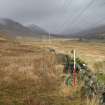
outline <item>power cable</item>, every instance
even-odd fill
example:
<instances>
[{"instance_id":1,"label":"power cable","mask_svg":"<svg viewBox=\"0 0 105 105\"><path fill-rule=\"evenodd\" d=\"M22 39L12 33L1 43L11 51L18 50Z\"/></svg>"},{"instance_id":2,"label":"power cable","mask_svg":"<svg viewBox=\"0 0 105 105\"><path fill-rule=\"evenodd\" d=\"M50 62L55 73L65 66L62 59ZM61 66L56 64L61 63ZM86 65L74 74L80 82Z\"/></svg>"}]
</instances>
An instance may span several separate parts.
<instances>
[{"instance_id":1,"label":"power cable","mask_svg":"<svg viewBox=\"0 0 105 105\"><path fill-rule=\"evenodd\" d=\"M67 0L65 0L65 2L63 4L62 8L63 8L68 11L65 12L68 12L72 4L73 0L69 0L69 2L67 2ZM63 17L68 17L68 14L67 14ZM56 29L58 28L54 29L57 30L61 28ZM58 26L58 27L62 27L60 26L62 25ZM66 8L65 9L65 7L66 7ZM66 21L66 20L65 19L65 21Z\"/></svg>"},{"instance_id":2,"label":"power cable","mask_svg":"<svg viewBox=\"0 0 105 105\"><path fill-rule=\"evenodd\" d=\"M85 13L86 10L91 7L91 5L97 0L91 0L91 1L79 14L74 18L73 19L71 22L71 23L68 24L74 24L77 20L78 19L80 18L83 13ZM65 28L65 25L69 20L70 19L66 19L66 21L62 24L60 28L59 28L61 31L61 27L64 27L64 28L62 28L63 30ZM59 34L59 29L58 31Z\"/></svg>"}]
</instances>

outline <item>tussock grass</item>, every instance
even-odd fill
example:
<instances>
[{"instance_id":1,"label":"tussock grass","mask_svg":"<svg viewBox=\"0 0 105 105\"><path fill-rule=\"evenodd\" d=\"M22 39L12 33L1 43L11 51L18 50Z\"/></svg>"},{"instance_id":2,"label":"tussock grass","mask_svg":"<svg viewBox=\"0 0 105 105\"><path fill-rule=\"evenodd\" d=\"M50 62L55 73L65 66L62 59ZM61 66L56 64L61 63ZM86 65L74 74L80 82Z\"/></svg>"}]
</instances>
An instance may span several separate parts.
<instances>
[{"instance_id":1,"label":"tussock grass","mask_svg":"<svg viewBox=\"0 0 105 105\"><path fill-rule=\"evenodd\" d=\"M48 52L47 47L55 48L56 52L56 53L61 52L67 53L74 48L78 51L80 55L77 56L83 56L83 59L87 59L90 65L90 58L92 59L93 58L97 59L96 55L101 53L97 50L100 50L99 46L95 47L98 45L93 44L94 46L94 50L92 53L91 51L93 47L88 43L72 42L68 42L56 41L47 45L49 43L37 41L35 42L21 42L23 41L17 42L8 41L4 40L6 41L0 41L0 105L78 105L82 102L79 98L71 99L65 98L66 96L70 96L74 95L74 93L78 95L79 94L75 92L80 90L78 90L78 89L74 91L71 86L71 88L66 87L64 83L64 79L62 75L63 67L62 65L58 65L56 61L56 57L54 53ZM86 54L87 56L89 52L91 55L85 57ZM102 52L104 51L103 49ZM94 52L97 51L96 53ZM104 54L103 52L102 55Z\"/></svg>"},{"instance_id":2,"label":"tussock grass","mask_svg":"<svg viewBox=\"0 0 105 105\"><path fill-rule=\"evenodd\" d=\"M32 49L32 46L23 46L19 44L13 45L14 44L10 42L10 46L6 46L6 45L3 41L2 45L4 45L4 47L2 47L2 51L0 53L1 54L0 59L1 63L0 61L0 105L37 105L35 104L44 105L50 105L54 103L52 100L53 100L57 101L56 96L57 98L56 92L57 94L59 84L59 80L57 70L55 66L56 62L55 61L55 55L45 51L39 47L38 46L34 48L34 46Z\"/></svg>"},{"instance_id":3,"label":"tussock grass","mask_svg":"<svg viewBox=\"0 0 105 105\"><path fill-rule=\"evenodd\" d=\"M99 105L99 98L95 97L90 101L89 99L85 100L87 101L86 104L87 105Z\"/></svg>"}]
</instances>

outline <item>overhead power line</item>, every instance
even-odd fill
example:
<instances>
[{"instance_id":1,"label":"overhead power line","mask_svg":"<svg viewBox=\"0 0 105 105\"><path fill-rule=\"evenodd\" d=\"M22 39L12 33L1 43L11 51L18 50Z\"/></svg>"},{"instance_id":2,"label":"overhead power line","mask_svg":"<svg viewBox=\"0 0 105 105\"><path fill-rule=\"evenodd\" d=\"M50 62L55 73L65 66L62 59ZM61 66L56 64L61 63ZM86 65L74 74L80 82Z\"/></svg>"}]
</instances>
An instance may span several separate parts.
<instances>
[{"instance_id":1,"label":"overhead power line","mask_svg":"<svg viewBox=\"0 0 105 105\"><path fill-rule=\"evenodd\" d=\"M91 1L78 15L77 13L77 17L76 15L71 22L71 23L68 24L75 24L77 21L81 16L82 15L86 12L87 9L91 7L96 0L91 0ZM66 18L66 21L62 24L57 31L59 32L59 29L61 30L61 27L64 27L62 29L66 28L65 27L66 24L67 26L67 24L70 19L70 18L69 16L67 20Z\"/></svg>"},{"instance_id":2,"label":"overhead power line","mask_svg":"<svg viewBox=\"0 0 105 105\"><path fill-rule=\"evenodd\" d=\"M65 0L61 8L64 8L66 13L67 12L69 11L72 4L72 1L74 0ZM60 25L55 29L56 31L60 29L61 28L58 28L62 26ZM67 14L63 17L68 17L68 14ZM66 8L65 9L65 7L66 7ZM65 21L66 21L66 20L65 19Z\"/></svg>"}]
</instances>

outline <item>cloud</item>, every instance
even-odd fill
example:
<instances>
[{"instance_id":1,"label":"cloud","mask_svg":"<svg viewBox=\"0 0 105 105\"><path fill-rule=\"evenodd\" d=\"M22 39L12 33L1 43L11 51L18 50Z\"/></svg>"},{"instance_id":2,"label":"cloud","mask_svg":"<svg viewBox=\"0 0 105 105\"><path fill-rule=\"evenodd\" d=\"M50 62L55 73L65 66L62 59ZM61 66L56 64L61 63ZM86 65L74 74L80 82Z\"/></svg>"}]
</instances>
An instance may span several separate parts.
<instances>
[{"instance_id":1,"label":"cloud","mask_svg":"<svg viewBox=\"0 0 105 105\"><path fill-rule=\"evenodd\" d=\"M87 29L92 27L96 27L97 26L105 23L105 11L104 13L105 7L105 0L0 0L0 16L3 17L10 18L27 25L28 24L36 24L40 26L53 33L60 33L67 34L77 32L81 30Z\"/></svg>"}]
</instances>

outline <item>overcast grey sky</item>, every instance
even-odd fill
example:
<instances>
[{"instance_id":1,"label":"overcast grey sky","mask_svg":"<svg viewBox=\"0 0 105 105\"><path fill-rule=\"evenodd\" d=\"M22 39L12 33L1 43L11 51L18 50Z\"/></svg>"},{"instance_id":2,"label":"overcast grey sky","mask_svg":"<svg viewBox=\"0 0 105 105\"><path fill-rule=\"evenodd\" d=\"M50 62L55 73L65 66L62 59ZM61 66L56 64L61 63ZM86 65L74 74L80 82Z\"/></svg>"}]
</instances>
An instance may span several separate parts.
<instances>
[{"instance_id":1,"label":"overcast grey sky","mask_svg":"<svg viewBox=\"0 0 105 105\"><path fill-rule=\"evenodd\" d=\"M67 34L75 32L97 26L104 25L105 23L105 0L0 0L0 17L13 19L26 25L30 24L34 24L38 25L43 28L50 32L57 33L65 33Z\"/></svg>"}]
</instances>

